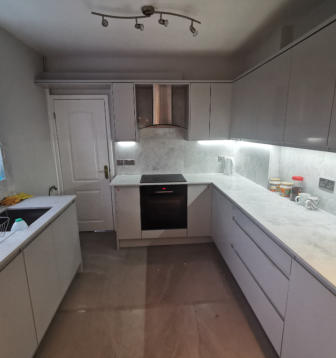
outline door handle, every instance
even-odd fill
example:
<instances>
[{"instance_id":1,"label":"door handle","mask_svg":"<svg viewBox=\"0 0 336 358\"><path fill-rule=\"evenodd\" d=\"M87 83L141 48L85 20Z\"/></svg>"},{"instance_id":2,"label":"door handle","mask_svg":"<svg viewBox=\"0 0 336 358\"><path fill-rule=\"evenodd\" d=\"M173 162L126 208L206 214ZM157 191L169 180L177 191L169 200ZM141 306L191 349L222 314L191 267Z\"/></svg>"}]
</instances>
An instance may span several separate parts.
<instances>
[{"instance_id":1,"label":"door handle","mask_svg":"<svg viewBox=\"0 0 336 358\"><path fill-rule=\"evenodd\" d=\"M109 169L108 165L104 165L104 173L105 179L109 179Z\"/></svg>"}]
</instances>

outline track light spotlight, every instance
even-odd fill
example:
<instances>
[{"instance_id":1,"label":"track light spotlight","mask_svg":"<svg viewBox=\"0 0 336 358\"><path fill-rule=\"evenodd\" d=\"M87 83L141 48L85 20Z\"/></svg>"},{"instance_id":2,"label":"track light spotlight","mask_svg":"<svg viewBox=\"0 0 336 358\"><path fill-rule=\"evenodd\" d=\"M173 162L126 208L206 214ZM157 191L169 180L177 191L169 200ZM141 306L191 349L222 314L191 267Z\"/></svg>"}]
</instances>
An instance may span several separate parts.
<instances>
[{"instance_id":1,"label":"track light spotlight","mask_svg":"<svg viewBox=\"0 0 336 358\"><path fill-rule=\"evenodd\" d=\"M193 24L195 23L192 21L190 26L189 28L193 36L196 37L198 35L198 31L196 29Z\"/></svg>"},{"instance_id":2,"label":"track light spotlight","mask_svg":"<svg viewBox=\"0 0 336 358\"><path fill-rule=\"evenodd\" d=\"M167 27L168 27L168 19L164 19L162 18L162 14L161 12L160 17L158 21L159 24L164 26Z\"/></svg>"},{"instance_id":3,"label":"track light spotlight","mask_svg":"<svg viewBox=\"0 0 336 358\"><path fill-rule=\"evenodd\" d=\"M145 30L144 29L144 25L143 24L139 24L136 18L135 21L136 19L135 28L141 31Z\"/></svg>"},{"instance_id":4,"label":"track light spotlight","mask_svg":"<svg viewBox=\"0 0 336 358\"><path fill-rule=\"evenodd\" d=\"M102 18L102 23L101 23L103 27L108 27L109 23L108 24L108 20L103 17Z\"/></svg>"}]
</instances>

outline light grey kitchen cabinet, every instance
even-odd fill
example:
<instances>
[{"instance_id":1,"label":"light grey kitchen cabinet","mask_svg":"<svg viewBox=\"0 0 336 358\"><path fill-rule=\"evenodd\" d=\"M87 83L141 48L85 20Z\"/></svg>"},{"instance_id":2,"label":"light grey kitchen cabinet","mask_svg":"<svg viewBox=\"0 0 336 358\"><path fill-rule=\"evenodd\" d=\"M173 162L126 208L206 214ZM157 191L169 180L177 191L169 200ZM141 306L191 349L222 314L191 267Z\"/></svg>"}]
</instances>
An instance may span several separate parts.
<instances>
[{"instance_id":1,"label":"light grey kitchen cabinet","mask_svg":"<svg viewBox=\"0 0 336 358\"><path fill-rule=\"evenodd\" d=\"M188 185L188 230L187 228L188 237L211 237L211 185Z\"/></svg>"},{"instance_id":2,"label":"light grey kitchen cabinet","mask_svg":"<svg viewBox=\"0 0 336 358\"><path fill-rule=\"evenodd\" d=\"M251 239L258 247L274 264L280 271L284 273L286 277L289 277L291 272L292 258L278 245L258 226L246 215L242 211L235 207L233 211L233 216L235 224L239 226Z\"/></svg>"},{"instance_id":3,"label":"light grey kitchen cabinet","mask_svg":"<svg viewBox=\"0 0 336 358\"><path fill-rule=\"evenodd\" d=\"M257 125L257 95L256 91L257 85L257 81L256 70L243 77L234 83L233 88L232 115L232 121L230 134L230 138L237 139L248 139L255 140L257 135L256 131Z\"/></svg>"},{"instance_id":4,"label":"light grey kitchen cabinet","mask_svg":"<svg viewBox=\"0 0 336 358\"><path fill-rule=\"evenodd\" d=\"M136 122L135 113L135 98L134 83L114 83L112 97L113 95L113 112L115 135L115 141L135 141L136 139L137 126Z\"/></svg>"},{"instance_id":5,"label":"light grey kitchen cabinet","mask_svg":"<svg viewBox=\"0 0 336 358\"><path fill-rule=\"evenodd\" d=\"M230 244L232 239L233 233L233 223L232 219L233 211L232 213L233 205L224 195L214 188L213 187L212 194L212 237L218 249L229 266L230 262L229 256L231 253L231 249Z\"/></svg>"},{"instance_id":6,"label":"light grey kitchen cabinet","mask_svg":"<svg viewBox=\"0 0 336 358\"><path fill-rule=\"evenodd\" d=\"M274 347L277 353L280 354L284 322L281 317L276 311L270 301L264 293L250 272L247 265L237 251L234 244L232 244L233 248L232 248L234 255L231 255L229 267L249 303L261 324L264 330Z\"/></svg>"},{"instance_id":7,"label":"light grey kitchen cabinet","mask_svg":"<svg viewBox=\"0 0 336 358\"><path fill-rule=\"evenodd\" d=\"M291 50L292 54L292 61L288 100L285 139L285 144L312 147L327 147L327 142L335 87L336 71L336 47L333 45L336 37L336 24L333 23L317 33L300 43Z\"/></svg>"},{"instance_id":8,"label":"light grey kitchen cabinet","mask_svg":"<svg viewBox=\"0 0 336 358\"><path fill-rule=\"evenodd\" d=\"M287 52L260 67L239 80L234 84L233 95L233 104L231 137L235 138L255 140L264 142L280 144L283 140L285 120L290 67L290 54Z\"/></svg>"},{"instance_id":9,"label":"light grey kitchen cabinet","mask_svg":"<svg viewBox=\"0 0 336 358\"><path fill-rule=\"evenodd\" d=\"M281 358L328 358L335 357L336 347L335 333L336 323L336 296L327 289L303 267L294 260L290 283L287 312L285 323L283 347Z\"/></svg>"},{"instance_id":10,"label":"light grey kitchen cabinet","mask_svg":"<svg viewBox=\"0 0 336 358\"><path fill-rule=\"evenodd\" d=\"M23 255L19 254L16 258L7 265L0 273L0 285L1 289L0 300L0 320L1 324L0 345L0 356L14 358L31 358L37 347L37 341L32 310L31 305L27 280L24 263Z\"/></svg>"},{"instance_id":11,"label":"light grey kitchen cabinet","mask_svg":"<svg viewBox=\"0 0 336 358\"><path fill-rule=\"evenodd\" d=\"M54 245L57 268L60 284L61 297L63 297L77 271L81 264L81 251L79 237L79 233L77 216L76 205L74 203L68 208L52 223L51 228L53 232L53 243Z\"/></svg>"},{"instance_id":12,"label":"light grey kitchen cabinet","mask_svg":"<svg viewBox=\"0 0 336 358\"><path fill-rule=\"evenodd\" d=\"M26 268L35 322L38 341L41 341L57 309L62 297L60 286L60 281L58 276L55 249L53 243L53 230L50 226L46 229L24 249L24 257Z\"/></svg>"},{"instance_id":13,"label":"light grey kitchen cabinet","mask_svg":"<svg viewBox=\"0 0 336 358\"><path fill-rule=\"evenodd\" d=\"M139 187L115 187L115 196L116 218L117 240L130 239L141 239L141 228L140 195L140 191Z\"/></svg>"},{"instance_id":14,"label":"light grey kitchen cabinet","mask_svg":"<svg viewBox=\"0 0 336 358\"><path fill-rule=\"evenodd\" d=\"M283 319L285 315L287 299L289 280L278 268L268 256L259 248L255 242L243 229L236 220L236 227L234 241L235 248L240 257L244 262L249 271L268 299L276 311Z\"/></svg>"},{"instance_id":15,"label":"light grey kitchen cabinet","mask_svg":"<svg viewBox=\"0 0 336 358\"><path fill-rule=\"evenodd\" d=\"M210 120L210 83L192 83L190 86L190 116L188 132L188 140L209 140Z\"/></svg>"},{"instance_id":16,"label":"light grey kitchen cabinet","mask_svg":"<svg viewBox=\"0 0 336 358\"><path fill-rule=\"evenodd\" d=\"M232 90L232 83L211 83L210 123L210 130L209 139L228 139L229 135L231 119L231 112Z\"/></svg>"},{"instance_id":17,"label":"light grey kitchen cabinet","mask_svg":"<svg viewBox=\"0 0 336 358\"><path fill-rule=\"evenodd\" d=\"M256 110L256 134L255 139L259 141L277 144L281 144L283 140L286 116L287 100L290 71L290 62L291 52L285 52L285 53L277 57L259 68L255 71L256 85L254 93L255 103L254 109Z\"/></svg>"},{"instance_id":18,"label":"light grey kitchen cabinet","mask_svg":"<svg viewBox=\"0 0 336 358\"><path fill-rule=\"evenodd\" d=\"M328 139L328 146L331 150L335 151L336 149L336 93L335 93L333 105L331 122L330 127Z\"/></svg>"},{"instance_id":19,"label":"light grey kitchen cabinet","mask_svg":"<svg viewBox=\"0 0 336 358\"><path fill-rule=\"evenodd\" d=\"M192 83L190 87L190 116L188 134L189 140L229 139L229 135L231 119L232 83Z\"/></svg>"}]
</instances>

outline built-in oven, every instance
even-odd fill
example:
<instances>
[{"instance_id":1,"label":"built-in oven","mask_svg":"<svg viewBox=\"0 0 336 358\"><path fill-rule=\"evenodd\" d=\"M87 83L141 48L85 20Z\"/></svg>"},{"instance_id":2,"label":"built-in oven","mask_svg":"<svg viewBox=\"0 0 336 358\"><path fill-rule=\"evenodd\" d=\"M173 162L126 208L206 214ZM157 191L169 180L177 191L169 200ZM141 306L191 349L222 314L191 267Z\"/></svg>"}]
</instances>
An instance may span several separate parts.
<instances>
[{"instance_id":1,"label":"built-in oven","mask_svg":"<svg viewBox=\"0 0 336 358\"><path fill-rule=\"evenodd\" d=\"M187 229L187 185L147 185L140 187L141 217L141 222L142 230L176 229Z\"/></svg>"}]
</instances>

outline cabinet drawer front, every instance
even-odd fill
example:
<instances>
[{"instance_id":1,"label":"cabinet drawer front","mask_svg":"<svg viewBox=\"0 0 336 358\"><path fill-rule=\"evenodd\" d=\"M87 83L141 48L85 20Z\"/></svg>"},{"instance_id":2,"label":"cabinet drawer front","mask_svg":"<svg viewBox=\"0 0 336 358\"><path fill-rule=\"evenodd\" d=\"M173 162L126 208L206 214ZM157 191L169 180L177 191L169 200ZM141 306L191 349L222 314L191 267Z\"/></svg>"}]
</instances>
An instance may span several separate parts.
<instances>
[{"instance_id":1,"label":"cabinet drawer front","mask_svg":"<svg viewBox=\"0 0 336 358\"><path fill-rule=\"evenodd\" d=\"M288 277L290 276L291 268L291 257L279 246L264 232L245 215L238 209L236 207L234 210L234 220L241 228L267 257Z\"/></svg>"},{"instance_id":2,"label":"cabinet drawer front","mask_svg":"<svg viewBox=\"0 0 336 358\"><path fill-rule=\"evenodd\" d=\"M284 324L281 318L271 304L249 272L232 244L232 254L230 260L230 268L240 287L262 326L264 330L278 354L280 355L282 340L283 328Z\"/></svg>"},{"instance_id":3,"label":"cabinet drawer front","mask_svg":"<svg viewBox=\"0 0 336 358\"><path fill-rule=\"evenodd\" d=\"M285 314L289 282L287 278L259 248L241 228L238 224L235 225L234 244L235 248L249 271L261 289L268 298L274 308L283 319Z\"/></svg>"}]
</instances>

